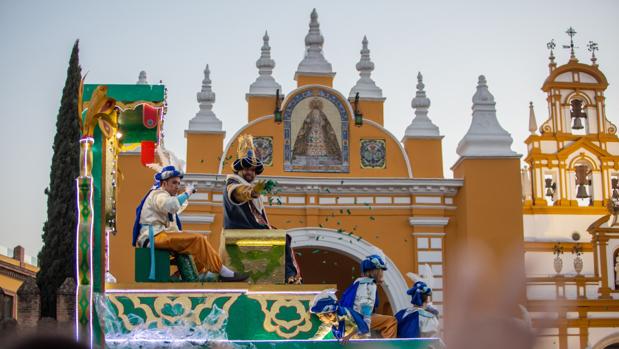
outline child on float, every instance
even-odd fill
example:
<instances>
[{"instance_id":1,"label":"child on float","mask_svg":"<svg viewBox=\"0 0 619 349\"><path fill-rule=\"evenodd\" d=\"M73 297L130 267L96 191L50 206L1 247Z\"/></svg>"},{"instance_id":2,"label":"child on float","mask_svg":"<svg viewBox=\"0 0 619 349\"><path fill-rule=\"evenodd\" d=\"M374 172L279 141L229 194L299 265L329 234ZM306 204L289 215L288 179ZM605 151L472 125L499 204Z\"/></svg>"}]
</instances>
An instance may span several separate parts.
<instances>
[{"instance_id":1,"label":"child on float","mask_svg":"<svg viewBox=\"0 0 619 349\"><path fill-rule=\"evenodd\" d=\"M378 330L383 338L396 338L397 334L397 322L393 316L378 314L375 312L379 304L378 291L378 285L381 285L383 281L383 271L387 269L385 262L381 256L376 254L366 257L361 263L361 268L362 276L356 279L344 292L340 301L340 305L346 307L351 308L362 315L368 327L372 330Z\"/></svg>"},{"instance_id":2,"label":"child on float","mask_svg":"<svg viewBox=\"0 0 619 349\"><path fill-rule=\"evenodd\" d=\"M351 338L356 338L370 332L361 314L351 309L338 305L334 289L329 289L322 292L315 297L310 308L310 312L317 315L322 324L311 339L323 339L331 332L335 338L339 340L342 344L346 344Z\"/></svg>"},{"instance_id":3,"label":"child on float","mask_svg":"<svg viewBox=\"0 0 619 349\"><path fill-rule=\"evenodd\" d=\"M431 306L430 298L432 293L431 289L424 281L417 281L406 293L411 296L412 306L401 310L394 315L398 323L398 338L437 338L440 334L440 324L438 318L438 311Z\"/></svg>"}]
</instances>

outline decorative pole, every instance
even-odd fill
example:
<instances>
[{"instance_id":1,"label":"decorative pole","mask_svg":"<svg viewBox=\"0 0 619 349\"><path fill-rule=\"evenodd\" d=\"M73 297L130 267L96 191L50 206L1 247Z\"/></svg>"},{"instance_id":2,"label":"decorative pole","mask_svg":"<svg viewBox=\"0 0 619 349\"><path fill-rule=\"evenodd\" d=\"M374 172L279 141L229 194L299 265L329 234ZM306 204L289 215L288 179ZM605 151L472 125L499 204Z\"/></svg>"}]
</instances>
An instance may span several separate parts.
<instances>
[{"instance_id":1,"label":"decorative pole","mask_svg":"<svg viewBox=\"0 0 619 349\"><path fill-rule=\"evenodd\" d=\"M94 338L93 299L93 244L94 215L93 196L94 192L92 171L93 161L94 129L98 124L104 137L108 138L116 133L118 117L115 100L107 97L107 86L98 86L93 92L83 121L83 78L78 98L78 119L82 136L80 140L80 174L76 180L77 192L78 213L76 258L78 279L76 297L76 338L92 347Z\"/></svg>"}]
</instances>

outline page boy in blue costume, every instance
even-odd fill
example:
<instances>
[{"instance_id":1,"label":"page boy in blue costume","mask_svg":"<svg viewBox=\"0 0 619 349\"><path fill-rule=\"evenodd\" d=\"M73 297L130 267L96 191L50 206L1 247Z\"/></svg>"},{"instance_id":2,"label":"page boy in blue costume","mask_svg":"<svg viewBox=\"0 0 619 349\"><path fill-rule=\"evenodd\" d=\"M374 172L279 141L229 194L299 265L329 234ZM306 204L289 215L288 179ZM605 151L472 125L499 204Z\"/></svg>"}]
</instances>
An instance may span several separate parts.
<instances>
[{"instance_id":1,"label":"page boy in blue costume","mask_svg":"<svg viewBox=\"0 0 619 349\"><path fill-rule=\"evenodd\" d=\"M344 292L339 305L350 308L362 314L369 328L379 330L383 338L395 338L397 334L397 322L393 316L385 315L374 313L379 304L378 291L377 286L383 283L383 271L387 269L386 265L382 258L378 255L370 255L361 262L361 267L362 277L356 279Z\"/></svg>"},{"instance_id":2,"label":"page boy in blue costume","mask_svg":"<svg viewBox=\"0 0 619 349\"><path fill-rule=\"evenodd\" d=\"M396 313L395 317L398 323L398 338L405 338L438 337L440 334L440 325L438 319L438 311L431 307L429 300L432 293L431 288L427 284L422 281L417 281L406 293L411 296L412 307L403 309Z\"/></svg>"},{"instance_id":3,"label":"page boy in blue costume","mask_svg":"<svg viewBox=\"0 0 619 349\"><path fill-rule=\"evenodd\" d=\"M342 344L346 343L352 338L359 337L369 333L369 329L362 316L357 312L352 309L345 307L339 305L334 294L336 290L331 289L323 291L314 298L310 310L311 313L316 314L322 323L318 330L311 339L323 339L330 331L336 339L340 340Z\"/></svg>"}]
</instances>

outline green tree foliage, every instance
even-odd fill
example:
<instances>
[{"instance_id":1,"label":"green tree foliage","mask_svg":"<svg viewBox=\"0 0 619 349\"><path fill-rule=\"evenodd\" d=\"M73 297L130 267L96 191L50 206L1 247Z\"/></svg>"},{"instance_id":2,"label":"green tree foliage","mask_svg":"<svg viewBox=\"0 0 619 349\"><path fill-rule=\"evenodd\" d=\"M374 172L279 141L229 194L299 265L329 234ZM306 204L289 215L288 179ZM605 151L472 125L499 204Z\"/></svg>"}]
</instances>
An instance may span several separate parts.
<instances>
[{"instance_id":1,"label":"green tree foliage","mask_svg":"<svg viewBox=\"0 0 619 349\"><path fill-rule=\"evenodd\" d=\"M37 282L41 292L41 317L56 317L56 290L68 276L77 280L75 262L77 213L75 180L79 174L79 144L80 132L77 118L78 110L78 95L81 78L81 70L78 54L78 39L73 46L59 110L56 123L56 134L54 139L49 188L44 191L47 196L47 220L44 224L42 237L44 245L38 256L39 260L40 270L37 276Z\"/></svg>"}]
</instances>

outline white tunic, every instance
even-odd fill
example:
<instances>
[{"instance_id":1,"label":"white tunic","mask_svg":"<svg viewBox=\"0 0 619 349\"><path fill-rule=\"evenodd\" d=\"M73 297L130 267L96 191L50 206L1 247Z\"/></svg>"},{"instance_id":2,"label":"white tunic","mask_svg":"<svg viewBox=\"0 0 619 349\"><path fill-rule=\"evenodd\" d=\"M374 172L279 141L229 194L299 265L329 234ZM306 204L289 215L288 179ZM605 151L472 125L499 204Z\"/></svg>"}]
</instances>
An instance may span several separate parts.
<instances>
[{"instance_id":1,"label":"white tunic","mask_svg":"<svg viewBox=\"0 0 619 349\"><path fill-rule=\"evenodd\" d=\"M159 188L152 191L145 200L140 217L141 230L137 241L137 245L142 247L149 234L149 226L153 226L154 236L163 231L180 231L176 219L176 215L184 210L188 204L186 200L182 206L177 196L172 196L165 189ZM170 221L168 214L172 214L172 220Z\"/></svg>"},{"instance_id":2,"label":"white tunic","mask_svg":"<svg viewBox=\"0 0 619 349\"><path fill-rule=\"evenodd\" d=\"M373 278L366 277L361 277L354 281L359 283L359 284L355 298L353 309L362 315L362 305L365 304L370 305L373 313L373 310L376 298L376 294L377 286Z\"/></svg>"}]
</instances>

